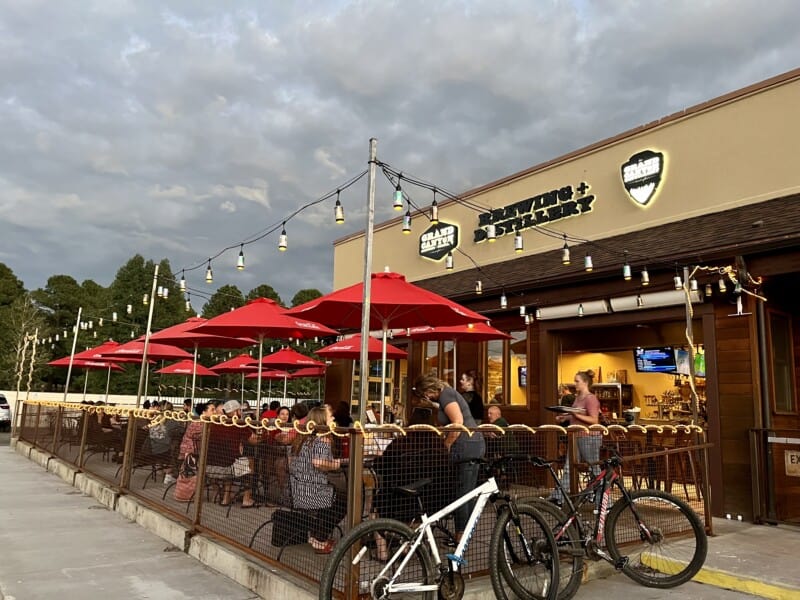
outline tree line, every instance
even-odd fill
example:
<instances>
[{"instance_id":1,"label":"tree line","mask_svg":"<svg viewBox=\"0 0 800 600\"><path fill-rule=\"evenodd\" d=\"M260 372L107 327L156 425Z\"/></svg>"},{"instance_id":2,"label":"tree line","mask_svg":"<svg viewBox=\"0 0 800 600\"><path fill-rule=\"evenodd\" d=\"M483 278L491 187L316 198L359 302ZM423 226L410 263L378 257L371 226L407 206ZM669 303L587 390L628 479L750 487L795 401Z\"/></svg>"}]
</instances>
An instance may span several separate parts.
<instances>
[{"instance_id":1,"label":"tree line","mask_svg":"<svg viewBox=\"0 0 800 600\"><path fill-rule=\"evenodd\" d=\"M108 339L123 343L144 335L149 311L144 296L151 292L155 263L137 254L120 267L110 285L105 287L88 278L80 284L72 275L51 275L44 287L29 291L8 266L0 262L0 389L15 389L22 370L22 390L27 388L31 355L35 353L31 385L32 391L62 391L67 370L48 366L48 361L70 355L73 343L73 330L78 325L76 352L99 345ZM158 286L168 292L156 299L151 328L154 332L181 322L198 314L181 292L167 258L159 262ZM262 283L245 294L235 285L226 285L218 288L203 305L200 316L210 318L239 307L258 297L270 298L282 306L287 306L272 286ZM139 365L128 365L124 373L115 373L111 378L110 392L114 394L136 394ZM207 365L225 360L230 353L222 350L202 350L199 361ZM317 289L302 289L295 294L288 306L295 306L323 295ZM105 392L106 379L96 375L88 375L88 391L93 393ZM87 373L74 369L70 385L70 391L82 390ZM324 342L303 343L295 349L309 355ZM265 340L265 352L278 349L285 341ZM229 383L224 376L212 385L223 387ZM82 308L81 323L77 323L78 308ZM21 368L24 347L26 360ZM34 334L37 338L34 350Z\"/></svg>"}]
</instances>

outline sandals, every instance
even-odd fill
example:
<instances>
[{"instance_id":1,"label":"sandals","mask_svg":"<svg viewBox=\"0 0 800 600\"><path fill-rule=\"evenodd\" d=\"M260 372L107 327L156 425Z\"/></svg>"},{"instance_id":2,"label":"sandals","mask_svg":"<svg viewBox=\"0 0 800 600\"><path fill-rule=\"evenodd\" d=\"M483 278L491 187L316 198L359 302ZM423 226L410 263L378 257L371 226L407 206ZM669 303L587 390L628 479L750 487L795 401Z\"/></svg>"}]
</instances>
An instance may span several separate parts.
<instances>
[{"instance_id":1,"label":"sandals","mask_svg":"<svg viewBox=\"0 0 800 600\"><path fill-rule=\"evenodd\" d=\"M309 536L308 542L312 547L317 554L330 554L332 551L335 544L334 544L333 540L327 540L323 542Z\"/></svg>"}]
</instances>

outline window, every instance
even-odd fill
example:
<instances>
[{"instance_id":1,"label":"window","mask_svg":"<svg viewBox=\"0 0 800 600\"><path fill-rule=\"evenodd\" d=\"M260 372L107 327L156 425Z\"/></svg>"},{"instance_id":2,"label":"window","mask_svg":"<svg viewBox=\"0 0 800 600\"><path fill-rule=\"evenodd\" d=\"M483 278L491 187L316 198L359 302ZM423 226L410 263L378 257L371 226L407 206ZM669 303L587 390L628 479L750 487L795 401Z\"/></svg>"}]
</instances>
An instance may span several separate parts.
<instances>
[{"instance_id":1,"label":"window","mask_svg":"<svg viewBox=\"0 0 800 600\"><path fill-rule=\"evenodd\" d=\"M527 391L528 381L527 358L527 331L510 331L512 338L508 343L509 351L509 364L510 368L509 381L510 396L507 402L512 405L523 406L527 405Z\"/></svg>"},{"instance_id":2,"label":"window","mask_svg":"<svg viewBox=\"0 0 800 600\"><path fill-rule=\"evenodd\" d=\"M771 390L773 398L775 413L792 413L796 412L795 396L792 327L792 322L790 316L774 311L769 311L769 328L771 347Z\"/></svg>"},{"instance_id":3,"label":"window","mask_svg":"<svg viewBox=\"0 0 800 600\"><path fill-rule=\"evenodd\" d=\"M487 397L486 401L490 403L493 402L504 404L508 401L505 393L504 380L504 342L500 340L487 341L487 367L486 372Z\"/></svg>"}]
</instances>

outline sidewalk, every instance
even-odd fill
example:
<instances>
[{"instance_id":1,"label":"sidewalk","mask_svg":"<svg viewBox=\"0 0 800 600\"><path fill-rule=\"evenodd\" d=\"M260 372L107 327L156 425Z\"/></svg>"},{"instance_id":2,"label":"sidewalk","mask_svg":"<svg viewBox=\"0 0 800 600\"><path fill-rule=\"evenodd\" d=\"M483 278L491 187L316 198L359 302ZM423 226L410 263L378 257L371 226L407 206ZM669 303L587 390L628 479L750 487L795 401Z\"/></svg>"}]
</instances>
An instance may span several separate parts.
<instances>
[{"instance_id":1,"label":"sidewalk","mask_svg":"<svg viewBox=\"0 0 800 600\"><path fill-rule=\"evenodd\" d=\"M0 471L4 487L0 497L0 600L47 600L57 597L105 600L110 597L116 600L163 600L214 599L247 600L261 597L225 576L215 572L161 538L117 514L32 461L0 445ZM706 564L694 580L704 584L779 600L800 598L800 569L797 565L796 549L800 547L800 528L787 526L762 526L715 518ZM465 600L493 598L488 581L468 584ZM606 577L615 572L607 564L589 562L590 579ZM272 589L268 597L288 596L287 589ZM233 551L229 557L243 565L249 560ZM291 596L304 598L315 592L308 590ZM647 598L666 597L649 594ZM250 583L247 576L239 581ZM627 579L618 573L614 578Z\"/></svg>"}]
</instances>

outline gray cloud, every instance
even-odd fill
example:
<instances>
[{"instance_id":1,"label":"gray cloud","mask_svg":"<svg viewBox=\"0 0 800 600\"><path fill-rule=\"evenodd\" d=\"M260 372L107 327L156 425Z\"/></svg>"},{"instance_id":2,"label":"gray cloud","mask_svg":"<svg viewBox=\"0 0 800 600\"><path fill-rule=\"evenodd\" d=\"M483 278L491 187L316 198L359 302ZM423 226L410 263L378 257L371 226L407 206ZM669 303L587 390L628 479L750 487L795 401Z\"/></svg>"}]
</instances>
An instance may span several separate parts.
<instances>
[{"instance_id":1,"label":"gray cloud","mask_svg":"<svg viewBox=\"0 0 800 600\"><path fill-rule=\"evenodd\" d=\"M0 256L30 288L42 286L51 274L64 273L108 285L123 262L137 251L152 259L169 258L174 270L203 263L221 249L274 228L296 209L330 191L365 167L368 137L378 137L381 159L454 192L487 182L702 101L796 67L800 5L789 0L770 2L711 0L704 2L585 1L536 3L507 0L368 2L240 2L230 5L200 0L72 3L12 0L0 6L0 217L4 222ZM245 289L269 282L287 301L301 288L331 289L332 240L362 227L364 183L342 193L348 220L342 228L332 226L332 200L289 221L290 251L277 253L277 231L247 248L247 271L235 272L236 249L215 260L215 286L233 283ZM388 206L379 206L377 219L391 217ZM390 189L381 181L377 191L388 198ZM191 273L200 284L203 268Z\"/></svg>"}]
</instances>

